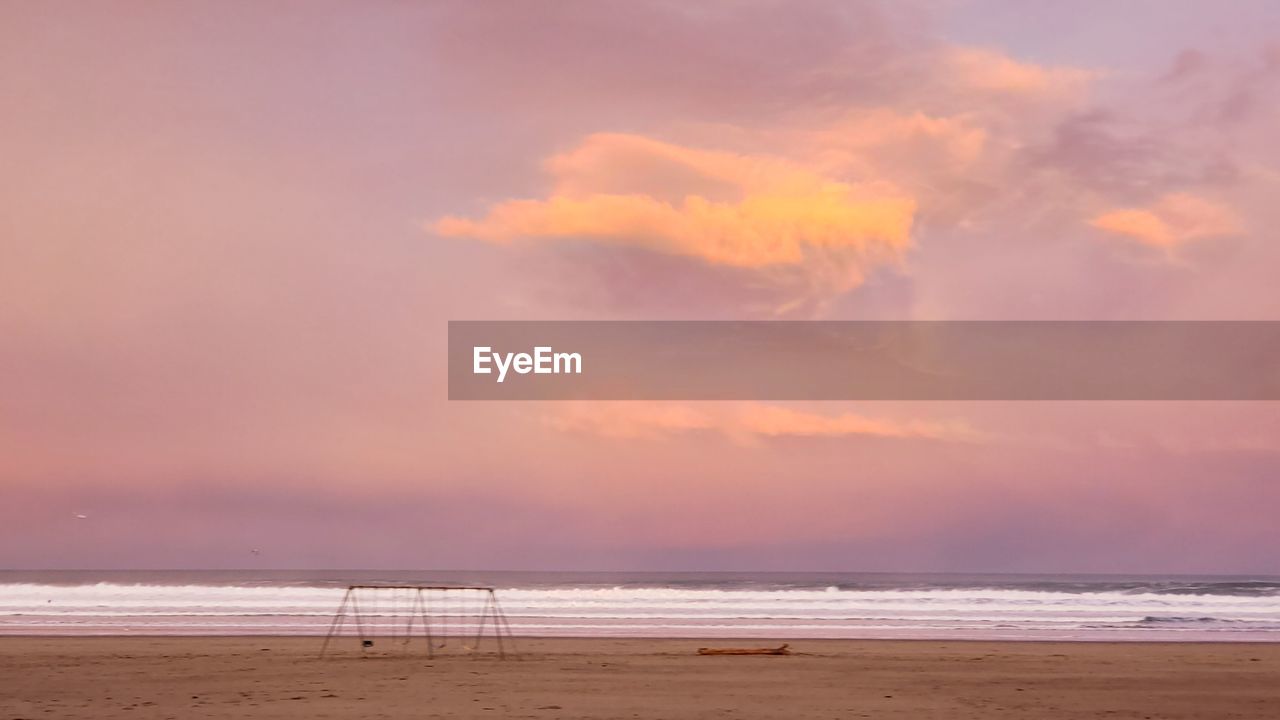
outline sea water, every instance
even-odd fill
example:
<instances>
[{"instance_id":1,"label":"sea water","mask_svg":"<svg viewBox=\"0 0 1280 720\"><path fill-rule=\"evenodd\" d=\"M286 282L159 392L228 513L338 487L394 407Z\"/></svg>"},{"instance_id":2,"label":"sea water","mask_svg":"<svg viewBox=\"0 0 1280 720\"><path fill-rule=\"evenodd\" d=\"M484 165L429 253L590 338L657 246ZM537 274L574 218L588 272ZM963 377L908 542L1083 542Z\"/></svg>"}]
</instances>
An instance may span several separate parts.
<instances>
[{"instance_id":1,"label":"sea water","mask_svg":"<svg viewBox=\"0 0 1280 720\"><path fill-rule=\"evenodd\" d=\"M125 634L164 635L325 634L348 584L492 585L516 636L1001 639L1280 641L1280 577L1195 577L810 573L589 573L394 571L0 571L0 634L101 635ZM473 622L479 607L438 606L458 624ZM393 609L365 608L372 624L399 622Z\"/></svg>"}]
</instances>

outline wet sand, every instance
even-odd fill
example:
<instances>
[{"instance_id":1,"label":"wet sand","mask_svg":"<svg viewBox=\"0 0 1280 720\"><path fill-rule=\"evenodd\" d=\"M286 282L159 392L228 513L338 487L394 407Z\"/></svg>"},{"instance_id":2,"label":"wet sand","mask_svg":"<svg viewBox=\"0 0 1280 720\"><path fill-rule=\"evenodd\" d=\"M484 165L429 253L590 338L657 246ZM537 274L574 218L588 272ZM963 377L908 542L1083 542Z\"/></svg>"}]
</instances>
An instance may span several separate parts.
<instances>
[{"instance_id":1,"label":"wet sand","mask_svg":"<svg viewBox=\"0 0 1280 720\"><path fill-rule=\"evenodd\" d=\"M1280 644L963 642L951 641L792 641L792 656L697 656L698 646L775 646L779 641L555 639L519 640L520 659L501 660L456 649L428 660L421 645L404 656L362 657L356 640L344 639L329 658L318 658L319 638L67 638L0 637L0 720L23 718L833 718L1280 718Z\"/></svg>"}]
</instances>

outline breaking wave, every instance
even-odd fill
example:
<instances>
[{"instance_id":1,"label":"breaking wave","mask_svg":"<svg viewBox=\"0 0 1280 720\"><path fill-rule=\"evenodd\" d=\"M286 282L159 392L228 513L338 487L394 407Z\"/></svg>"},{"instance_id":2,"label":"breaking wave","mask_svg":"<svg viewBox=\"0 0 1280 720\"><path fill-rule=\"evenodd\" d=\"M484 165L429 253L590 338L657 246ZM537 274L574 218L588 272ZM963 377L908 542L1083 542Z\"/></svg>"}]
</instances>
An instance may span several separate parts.
<instances>
[{"instance_id":1,"label":"breaking wave","mask_svg":"<svg viewBox=\"0 0 1280 720\"><path fill-rule=\"evenodd\" d=\"M1043 581L1007 582L1005 588L959 583L954 580L843 582L822 585L764 579L720 581L710 577L665 585L637 581L606 585L577 582L560 584L546 578L497 584L500 601L517 635L877 637L973 637L1090 639L1201 639L1280 640L1280 583L1268 581L1230 582L1136 582L1060 583L1058 587ZM153 583L105 582L0 582L0 634L323 634L343 595L345 582L215 578L217 582ZM480 600L440 593L431 609L463 628L478 611ZM395 624L410 596L383 592L378 602L363 609L371 623Z\"/></svg>"}]
</instances>

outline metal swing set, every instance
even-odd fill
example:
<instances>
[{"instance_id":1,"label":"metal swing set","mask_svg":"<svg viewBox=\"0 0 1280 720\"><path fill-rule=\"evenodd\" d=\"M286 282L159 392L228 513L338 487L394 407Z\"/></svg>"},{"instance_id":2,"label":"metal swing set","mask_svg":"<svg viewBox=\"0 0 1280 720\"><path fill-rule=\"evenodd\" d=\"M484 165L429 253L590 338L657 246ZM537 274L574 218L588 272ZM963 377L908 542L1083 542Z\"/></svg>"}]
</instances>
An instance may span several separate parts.
<instances>
[{"instance_id":1,"label":"metal swing set","mask_svg":"<svg viewBox=\"0 0 1280 720\"><path fill-rule=\"evenodd\" d=\"M385 642L393 651L408 652L411 640L418 637L425 641L427 657L431 658L453 645L470 652L478 651L486 635L492 635L499 659L515 654L514 636L493 587L479 586L373 585L351 585L347 589L330 625L319 655L325 657L334 639L352 634L343 632L347 619L351 618L363 654L377 653L376 642Z\"/></svg>"}]
</instances>

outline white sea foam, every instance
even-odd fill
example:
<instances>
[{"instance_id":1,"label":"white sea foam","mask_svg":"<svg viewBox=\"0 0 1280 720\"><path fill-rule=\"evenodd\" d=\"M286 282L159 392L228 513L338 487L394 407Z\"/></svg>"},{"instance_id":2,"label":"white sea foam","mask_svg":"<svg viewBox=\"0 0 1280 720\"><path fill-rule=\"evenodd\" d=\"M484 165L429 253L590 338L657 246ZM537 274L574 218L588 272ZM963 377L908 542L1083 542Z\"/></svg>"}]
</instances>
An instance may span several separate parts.
<instances>
[{"instance_id":1,"label":"white sea foam","mask_svg":"<svg viewBox=\"0 0 1280 720\"><path fill-rule=\"evenodd\" d=\"M727 589L647 587L512 587L497 592L516 634L644 636L780 635L816 637L1059 637L1087 639L1280 639L1280 597L1131 591L1063 592L1001 588L949 589ZM342 597L343 588L277 585L172 585L105 583L75 585L0 583L0 633L64 633L87 634L127 632L170 634L267 633L323 634ZM437 600L432 613L452 617L455 631L463 631L479 608L478 600ZM405 595L398 604L385 598L362 607L373 627L392 624L407 608Z\"/></svg>"}]
</instances>

